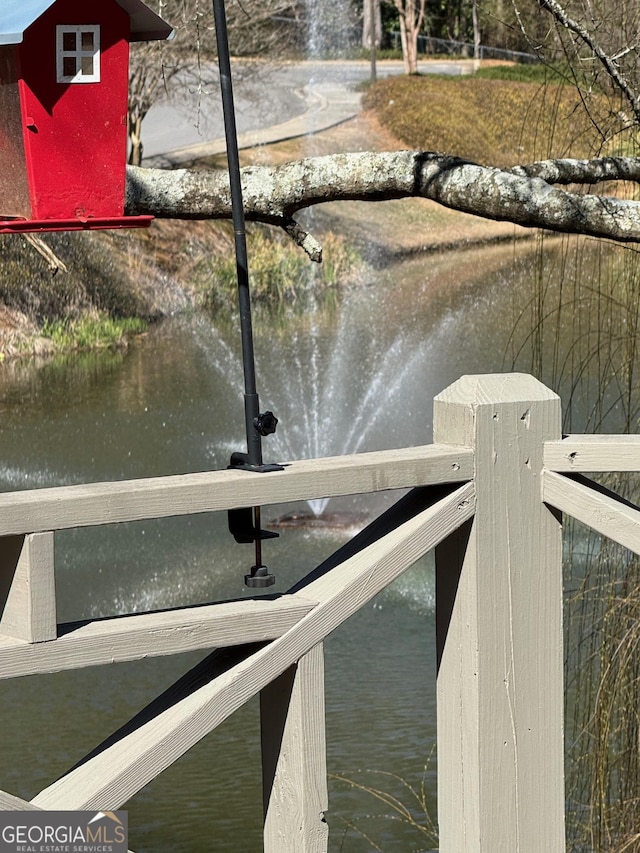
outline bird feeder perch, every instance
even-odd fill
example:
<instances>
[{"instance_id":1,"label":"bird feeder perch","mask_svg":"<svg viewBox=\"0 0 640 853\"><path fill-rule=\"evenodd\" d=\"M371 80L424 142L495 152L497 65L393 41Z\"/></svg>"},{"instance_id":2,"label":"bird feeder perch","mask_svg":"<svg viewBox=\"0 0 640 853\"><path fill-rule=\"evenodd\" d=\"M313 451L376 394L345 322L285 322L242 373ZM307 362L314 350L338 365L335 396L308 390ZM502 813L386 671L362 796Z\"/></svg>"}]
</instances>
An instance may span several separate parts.
<instances>
[{"instance_id":1,"label":"bird feeder perch","mask_svg":"<svg viewBox=\"0 0 640 853\"><path fill-rule=\"evenodd\" d=\"M151 216L124 216L126 172L129 63L129 42L170 39L173 29L140 0L19 0L1 3L0 14L0 233L13 233L141 227L150 224Z\"/></svg>"}]
</instances>

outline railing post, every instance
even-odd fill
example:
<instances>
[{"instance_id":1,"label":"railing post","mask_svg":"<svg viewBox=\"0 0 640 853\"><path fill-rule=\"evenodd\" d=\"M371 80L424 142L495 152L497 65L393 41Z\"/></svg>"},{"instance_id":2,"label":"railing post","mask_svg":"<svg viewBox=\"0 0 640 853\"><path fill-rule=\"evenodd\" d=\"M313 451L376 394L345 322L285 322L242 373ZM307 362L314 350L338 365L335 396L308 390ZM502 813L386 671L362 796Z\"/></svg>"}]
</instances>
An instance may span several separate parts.
<instances>
[{"instance_id":1,"label":"railing post","mask_svg":"<svg viewBox=\"0 0 640 853\"><path fill-rule=\"evenodd\" d=\"M434 441L475 448L477 509L475 519L437 548L438 712L438 792L441 853L564 853L563 674L561 530L558 518L541 502L542 442L560 438L560 398L528 375L464 376L436 398L434 409Z\"/></svg>"},{"instance_id":2,"label":"railing post","mask_svg":"<svg viewBox=\"0 0 640 853\"><path fill-rule=\"evenodd\" d=\"M0 537L0 634L33 643L56 639L57 627L54 569L54 533L49 532L20 536Z\"/></svg>"},{"instance_id":3,"label":"railing post","mask_svg":"<svg viewBox=\"0 0 640 853\"><path fill-rule=\"evenodd\" d=\"M323 644L318 644L261 692L260 698L265 822L264 837L264 853L327 853L328 827L323 817L328 805L326 755Z\"/></svg>"}]
</instances>

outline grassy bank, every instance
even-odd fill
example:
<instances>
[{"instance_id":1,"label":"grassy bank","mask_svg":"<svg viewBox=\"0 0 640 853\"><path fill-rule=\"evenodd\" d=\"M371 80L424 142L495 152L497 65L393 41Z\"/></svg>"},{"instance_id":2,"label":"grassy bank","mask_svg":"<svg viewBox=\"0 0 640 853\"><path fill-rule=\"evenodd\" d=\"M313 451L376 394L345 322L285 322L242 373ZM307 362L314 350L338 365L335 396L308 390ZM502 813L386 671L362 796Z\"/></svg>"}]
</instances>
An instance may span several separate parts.
<instances>
[{"instance_id":1,"label":"grassy bank","mask_svg":"<svg viewBox=\"0 0 640 853\"><path fill-rule=\"evenodd\" d=\"M590 105L592 119L586 114L577 88L564 81L550 83L517 79L493 79L498 76L516 76L516 72L496 67L476 76L464 77L389 77L370 88L364 97L364 107L374 112L380 122L391 134L410 148L445 152L488 165L508 166L549 157L590 157L602 148L610 124L608 104L604 98L592 95ZM532 75L518 69L517 76ZM602 127L602 132L595 131L595 123Z\"/></svg>"},{"instance_id":2,"label":"grassy bank","mask_svg":"<svg viewBox=\"0 0 640 853\"><path fill-rule=\"evenodd\" d=\"M148 232L76 233L48 236L46 244L66 269L53 271L49 261L24 240L11 234L0 239L0 359L126 345L128 338L145 330L148 323L183 311L203 309L212 312L233 310L237 303L237 282L232 229L229 223L157 222ZM281 233L251 224L247 227L253 302L268 306L303 305L305 295L311 287L317 294L340 291L362 259L343 236L323 232L324 263L319 267L310 263L306 255Z\"/></svg>"},{"instance_id":3,"label":"grassy bank","mask_svg":"<svg viewBox=\"0 0 640 853\"><path fill-rule=\"evenodd\" d=\"M74 320L67 319L61 320L45 320L42 329L42 336L51 342L56 351L63 351L116 348L126 345L127 340L132 336L141 334L147 330L148 324L144 319L133 317L115 318L103 313L94 315L83 316Z\"/></svg>"},{"instance_id":4,"label":"grassy bank","mask_svg":"<svg viewBox=\"0 0 640 853\"><path fill-rule=\"evenodd\" d=\"M139 275L142 263L133 263L133 249L138 254L140 247L132 239L104 234L69 233L51 235L46 239L47 257L24 238L13 235L3 235L0 239L0 355L2 359L32 355L43 355L61 351L124 346L130 336L140 333L157 313L151 287L153 271L143 278ZM63 264L62 268L53 267L53 263Z\"/></svg>"}]
</instances>

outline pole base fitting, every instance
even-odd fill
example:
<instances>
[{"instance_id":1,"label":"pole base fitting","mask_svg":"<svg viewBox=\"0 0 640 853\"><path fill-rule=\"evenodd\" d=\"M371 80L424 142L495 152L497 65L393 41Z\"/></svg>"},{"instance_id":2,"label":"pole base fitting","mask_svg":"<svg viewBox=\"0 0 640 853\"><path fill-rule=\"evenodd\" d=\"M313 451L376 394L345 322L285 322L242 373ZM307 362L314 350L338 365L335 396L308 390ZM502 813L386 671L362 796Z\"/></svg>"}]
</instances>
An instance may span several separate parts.
<instances>
[{"instance_id":1,"label":"pole base fitting","mask_svg":"<svg viewBox=\"0 0 640 853\"><path fill-rule=\"evenodd\" d=\"M261 566L253 566L250 574L245 575L245 586L253 588L264 588L273 585L276 579L274 574L270 573L267 567L263 565Z\"/></svg>"}]
</instances>

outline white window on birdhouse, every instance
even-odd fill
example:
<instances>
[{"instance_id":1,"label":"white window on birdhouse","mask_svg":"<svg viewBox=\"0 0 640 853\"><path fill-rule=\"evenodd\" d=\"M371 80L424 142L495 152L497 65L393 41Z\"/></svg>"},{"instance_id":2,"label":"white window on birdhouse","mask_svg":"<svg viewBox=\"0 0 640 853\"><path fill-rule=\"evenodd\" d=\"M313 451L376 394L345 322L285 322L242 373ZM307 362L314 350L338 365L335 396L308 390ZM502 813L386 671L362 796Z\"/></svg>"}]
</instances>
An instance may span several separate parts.
<instances>
[{"instance_id":1,"label":"white window on birdhouse","mask_svg":"<svg viewBox=\"0 0 640 853\"><path fill-rule=\"evenodd\" d=\"M58 25L56 50L57 62L57 83L93 83L100 82L100 27L96 25L86 25L78 26Z\"/></svg>"}]
</instances>

